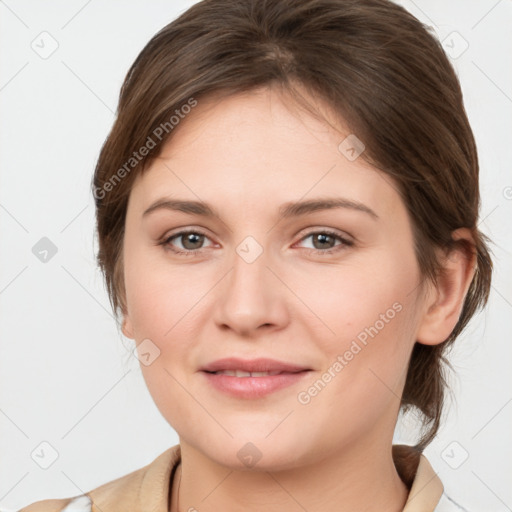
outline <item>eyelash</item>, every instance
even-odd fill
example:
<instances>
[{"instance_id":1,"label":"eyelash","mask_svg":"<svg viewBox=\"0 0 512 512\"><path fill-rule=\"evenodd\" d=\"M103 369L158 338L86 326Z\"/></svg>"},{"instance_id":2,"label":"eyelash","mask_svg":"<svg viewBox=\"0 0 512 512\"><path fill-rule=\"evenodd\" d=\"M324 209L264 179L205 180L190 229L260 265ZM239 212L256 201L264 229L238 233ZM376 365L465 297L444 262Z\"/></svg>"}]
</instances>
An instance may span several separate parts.
<instances>
[{"instance_id":1,"label":"eyelash","mask_svg":"<svg viewBox=\"0 0 512 512\"><path fill-rule=\"evenodd\" d=\"M324 229L322 230L312 231L303 236L299 241L300 242L314 235L322 234L327 235L339 240L341 243L329 249L324 250L312 249L307 249L313 254L322 256L329 255L354 245L353 242L343 237L338 233L328 229ZM200 230L196 229L192 230L181 231L165 238L158 244L161 245L178 255L191 256L201 256L203 251L202 249L190 250L182 250L171 247L171 240L190 234L196 234L204 236L208 239L208 236Z\"/></svg>"}]
</instances>

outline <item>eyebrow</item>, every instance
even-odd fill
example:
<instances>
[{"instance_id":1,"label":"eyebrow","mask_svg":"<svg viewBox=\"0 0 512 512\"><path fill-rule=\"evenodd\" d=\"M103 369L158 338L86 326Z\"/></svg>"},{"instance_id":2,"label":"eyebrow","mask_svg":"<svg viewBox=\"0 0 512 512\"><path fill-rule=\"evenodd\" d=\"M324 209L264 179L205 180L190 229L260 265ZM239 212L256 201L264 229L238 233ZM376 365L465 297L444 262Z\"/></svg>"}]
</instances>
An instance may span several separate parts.
<instances>
[{"instance_id":1,"label":"eyebrow","mask_svg":"<svg viewBox=\"0 0 512 512\"><path fill-rule=\"evenodd\" d=\"M375 220L379 219L379 216L370 208L362 203L344 198L320 198L318 199L284 203L278 210L278 215L279 219L285 219L304 215L318 211L342 208L362 212L367 214ZM143 218L153 212L161 209L181 212L206 217L216 217L221 218L217 211L207 203L200 201L183 200L163 198L156 201L143 212Z\"/></svg>"}]
</instances>

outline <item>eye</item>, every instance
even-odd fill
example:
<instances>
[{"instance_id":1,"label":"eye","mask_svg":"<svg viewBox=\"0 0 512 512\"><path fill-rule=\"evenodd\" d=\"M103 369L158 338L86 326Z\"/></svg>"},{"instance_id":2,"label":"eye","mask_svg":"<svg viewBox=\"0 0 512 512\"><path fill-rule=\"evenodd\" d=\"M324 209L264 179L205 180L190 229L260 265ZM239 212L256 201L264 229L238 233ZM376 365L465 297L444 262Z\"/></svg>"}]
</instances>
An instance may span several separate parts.
<instances>
[{"instance_id":1,"label":"eye","mask_svg":"<svg viewBox=\"0 0 512 512\"><path fill-rule=\"evenodd\" d=\"M201 254L202 252L204 241L209 239L205 234L197 230L188 230L179 232L167 237L159 243L176 254L182 254L188 256L193 256ZM175 247L175 240L178 241L181 247Z\"/></svg>"},{"instance_id":2,"label":"eye","mask_svg":"<svg viewBox=\"0 0 512 512\"><path fill-rule=\"evenodd\" d=\"M210 240L208 236L199 230L185 230L171 235L164 238L159 244L176 254L188 256L194 256L201 255L205 248L204 244L206 240ZM325 230L314 231L309 233L299 241L302 242L308 239L312 239L313 247L309 251L315 254L326 255L343 250L355 244L352 241L334 231L323 229ZM212 243L207 247L212 247Z\"/></svg>"},{"instance_id":3,"label":"eye","mask_svg":"<svg viewBox=\"0 0 512 512\"><path fill-rule=\"evenodd\" d=\"M301 242L311 238L313 245L311 252L322 255L331 254L347 248L355 244L335 231L323 230L311 232L302 238Z\"/></svg>"}]
</instances>

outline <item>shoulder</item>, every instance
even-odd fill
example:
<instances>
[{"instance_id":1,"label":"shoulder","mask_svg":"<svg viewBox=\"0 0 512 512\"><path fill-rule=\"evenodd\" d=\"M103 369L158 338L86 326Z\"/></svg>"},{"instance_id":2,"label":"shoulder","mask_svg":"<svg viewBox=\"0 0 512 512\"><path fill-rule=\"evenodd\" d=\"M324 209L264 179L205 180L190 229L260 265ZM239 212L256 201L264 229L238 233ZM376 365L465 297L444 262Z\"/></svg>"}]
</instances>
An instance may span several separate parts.
<instances>
[{"instance_id":1,"label":"shoulder","mask_svg":"<svg viewBox=\"0 0 512 512\"><path fill-rule=\"evenodd\" d=\"M92 490L85 494L71 498L46 500L36 502L20 510L19 512L118 512L129 510L135 510L134 505L145 503L149 500L159 505L166 502L168 496L169 478L180 459L180 446L176 445L165 451L149 464L117 479L111 481Z\"/></svg>"}]
</instances>

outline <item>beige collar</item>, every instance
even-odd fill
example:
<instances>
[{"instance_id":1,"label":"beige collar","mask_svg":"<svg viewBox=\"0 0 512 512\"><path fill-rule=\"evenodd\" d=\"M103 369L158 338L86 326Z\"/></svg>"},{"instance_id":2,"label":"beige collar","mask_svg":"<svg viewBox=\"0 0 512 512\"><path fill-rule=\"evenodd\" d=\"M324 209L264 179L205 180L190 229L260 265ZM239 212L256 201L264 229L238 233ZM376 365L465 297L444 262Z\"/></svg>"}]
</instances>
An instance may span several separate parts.
<instances>
[{"instance_id":1,"label":"beige collar","mask_svg":"<svg viewBox=\"0 0 512 512\"><path fill-rule=\"evenodd\" d=\"M93 503L92 512L124 512L128 510L143 510L147 512L168 512L170 500L170 485L176 469L181 459L180 445L175 445L164 452L148 465L118 479L108 483L88 493ZM393 454L397 470L401 477L408 485L407 478L412 482L408 499L402 512L434 512L443 492L443 485L426 457L414 451L412 447L400 445L394 447Z\"/></svg>"},{"instance_id":2,"label":"beige collar","mask_svg":"<svg viewBox=\"0 0 512 512\"><path fill-rule=\"evenodd\" d=\"M421 455L415 477L403 512L433 512L439 502L444 490L443 485L441 481L425 456Z\"/></svg>"}]
</instances>

